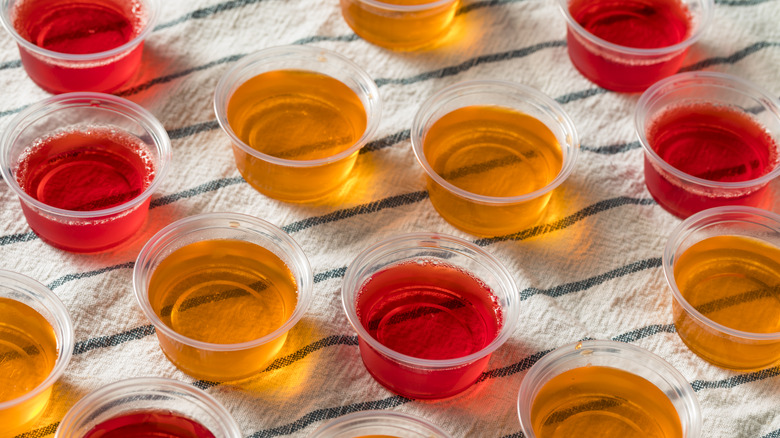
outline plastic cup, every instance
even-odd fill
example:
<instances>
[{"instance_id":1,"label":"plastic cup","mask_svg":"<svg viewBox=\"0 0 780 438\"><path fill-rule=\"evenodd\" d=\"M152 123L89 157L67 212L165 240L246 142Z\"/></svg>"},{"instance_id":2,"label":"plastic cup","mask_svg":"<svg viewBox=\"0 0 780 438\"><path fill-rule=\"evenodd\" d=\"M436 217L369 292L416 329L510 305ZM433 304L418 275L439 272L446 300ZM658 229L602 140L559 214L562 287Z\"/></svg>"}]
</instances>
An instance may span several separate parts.
<instances>
[{"instance_id":1,"label":"plastic cup","mask_svg":"<svg viewBox=\"0 0 780 438\"><path fill-rule=\"evenodd\" d=\"M115 0L105 0L93 1L99 6L118 13L140 23L131 40L115 48L94 53L63 53L43 48L28 40L20 34L20 25L16 22L20 7L28 9L33 8L30 16L39 17L46 14L45 10L57 7L69 6L70 1L65 0L41 2L37 0L3 0L0 6L0 17L4 26L16 41L19 49L22 64L29 76L38 86L51 93L61 93L79 91L112 92L128 82L140 66L144 41L154 27L158 17L159 4L157 0L134 0L130 2Z\"/></svg>"},{"instance_id":2,"label":"plastic cup","mask_svg":"<svg viewBox=\"0 0 780 438\"><path fill-rule=\"evenodd\" d=\"M251 216L232 213L211 213L198 215L176 221L155 234L141 251L135 264L133 275L133 284L136 296L143 312L155 327L161 349L171 362L184 372L198 378L213 381L239 380L260 372L272 360L282 347L289 331L303 316L312 298L313 276L309 262L299 245L282 230L267 222ZM205 342L183 335L164 322L150 301L152 277L161 264L175 251L194 243L208 243L214 253L233 255L240 251L229 245L234 241L247 242L271 252L283 262L290 271L297 287L297 301L294 309L286 321L273 331L259 338L248 341L228 343ZM181 313L204 304L234 299L249 287L224 273L192 285L190 298L181 295L181 306L176 311ZM254 311L249 317L236 308L233 316L238 324L249 318L261 319L267 316L269 304L260 311ZM226 314L215 307L204 307L206 318ZM236 327L224 321L216 321L227 330ZM270 280L274 274L267 270L258 272ZM204 319L201 324L208 325L211 321ZM250 269L242 264L236 269Z\"/></svg>"},{"instance_id":3,"label":"plastic cup","mask_svg":"<svg viewBox=\"0 0 780 438\"><path fill-rule=\"evenodd\" d=\"M590 378L579 378L571 382L557 400L558 405L568 406L570 401L575 406L568 410L559 410L548 417L548 421L556 417L560 424L556 432L579 426L577 422L591 419L590 427L602 427L596 435L586 433L583 426L579 431L585 436L621 437L630 436L661 436L649 429L641 430L638 422L633 424L620 405L648 407L648 402L645 398L651 391L667 398L673 407L668 415L678 414L683 438L695 438L701 436L702 418L699 403L691 386L677 370L664 360L644 349L628 344L613 341L589 340L563 346L546 355L533 365L521 382L517 407L522 430L526 438L541 437L533 418L545 409L545 400L538 400L539 394L549 382L564 373L578 370L587 372L598 367L608 372L628 373L629 378L638 377L650 383L641 390L629 384L621 388L617 386L628 380L624 377L614 378L609 386L603 382L594 383L593 372ZM581 405L576 398L569 395L580 395L583 399ZM657 417L651 418L657 422L668 419ZM623 429L624 433L615 435L616 429ZM630 430L632 434L628 435L624 430Z\"/></svg>"},{"instance_id":4,"label":"plastic cup","mask_svg":"<svg viewBox=\"0 0 780 438\"><path fill-rule=\"evenodd\" d=\"M731 206L715 208L698 213L683 221L671 234L663 254L663 269L673 297L672 308L676 331L685 344L702 359L721 367L738 370L750 370L770 367L780 362L780 329L774 332L753 332L736 325L741 315L749 315L746 323L755 324L771 323L777 320L777 298L780 274L780 215L753 207ZM725 270L715 276L700 275L701 284L708 288L707 293L692 295L682 293L679 274L681 256L694 245L706 240L732 236L745 237L774 249L774 257L763 251L760 256L739 261L748 251L755 252L755 245L748 249L731 239L730 245L719 249L719 259L708 256L699 258L712 266L733 266L733 259L737 259L748 271ZM730 283L733 278L749 278L757 273L774 275L775 284L756 284L756 289ZM714 295L718 284L728 286L728 296ZM753 304L752 311L741 306ZM687 296L693 297L694 303Z\"/></svg>"},{"instance_id":5,"label":"plastic cup","mask_svg":"<svg viewBox=\"0 0 780 438\"><path fill-rule=\"evenodd\" d=\"M374 436L385 436L401 438L450 438L450 435L426 420L415 416L401 413L375 410L351 413L335 419L325 424L310 434L309 438L362 438Z\"/></svg>"},{"instance_id":6,"label":"plastic cup","mask_svg":"<svg viewBox=\"0 0 780 438\"><path fill-rule=\"evenodd\" d=\"M54 384L64 372L70 360L74 346L73 326L66 308L56 295L39 282L20 274L0 269L0 301L11 300L24 304L39 314L51 325L56 341L57 356L53 367L48 376L41 383L25 394L10 400L0 400L0 436L11 436L17 433L40 415L48 403ZM3 350L10 351L17 349L15 344L5 337L9 335L19 338L21 331L25 337L31 337L35 343L41 340L21 327L17 318L22 318L17 311L3 312L3 335L0 340L4 345ZM40 351L36 346L32 345L19 351L18 355L1 358L0 368L3 373L12 373L13 362L27 359ZM21 371L17 370L15 374L20 375Z\"/></svg>"},{"instance_id":7,"label":"plastic cup","mask_svg":"<svg viewBox=\"0 0 780 438\"><path fill-rule=\"evenodd\" d=\"M136 428L131 436L150 436L138 433L139 428L168 424L167 428L161 428L167 435L172 430L185 431L181 436L192 438L206 435L196 433L201 427L207 429L215 438L242 438L241 431L227 409L209 394L192 386L175 380L151 377L142 377L123 380L105 386L87 395L72 406L60 423L55 434L55 438L78 438L94 436L96 426L108 431L121 422L127 427L134 424ZM147 416L143 419L143 414L158 414L157 418Z\"/></svg>"},{"instance_id":8,"label":"plastic cup","mask_svg":"<svg viewBox=\"0 0 780 438\"><path fill-rule=\"evenodd\" d=\"M243 58L224 75L217 85L214 100L215 111L219 124L232 141L233 151L238 170L247 182L258 191L270 197L291 202L300 202L316 200L326 196L342 186L348 178L357 158L359 150L372 138L378 126L381 112L381 104L377 87L369 75L352 61L332 51L306 46L283 46L265 49ZM366 125L364 132L351 146L333 155L312 159L291 159L269 154L253 147L236 132L229 119L228 108L237 90L250 80L262 74L287 71L304 72L324 75L342 83L357 96L365 111ZM302 132L317 130L305 124L318 123L299 108L287 108L291 112L297 112L301 123L287 133L274 130L274 135L285 136L284 142L289 142ZM328 106L331 115L344 110L321 96L302 96L297 104ZM283 96L288 97L296 91L283 90L270 97ZM284 120L283 113L279 111L268 116ZM346 115L339 122L349 123ZM321 138L323 143L331 139ZM313 93L326 92L322 89Z\"/></svg>"},{"instance_id":9,"label":"plastic cup","mask_svg":"<svg viewBox=\"0 0 780 438\"><path fill-rule=\"evenodd\" d=\"M598 86L611 90L623 92L639 92L661 79L676 73L680 68L690 46L699 39L709 24L713 8L713 0L679 0L687 10L691 28L682 41L665 47L655 48L636 48L613 43L592 34L574 19L570 10L573 0L558 0L558 5L567 23L567 41L568 53L572 63L582 75ZM650 2L638 3L602 2L619 10L622 5L627 9L622 16L645 16L650 19L655 11L651 5L661 8L669 2L655 0ZM609 14L605 14L601 21L607 21ZM651 11L639 11L642 7ZM588 7L595 7L593 2ZM620 18L621 14L613 14Z\"/></svg>"},{"instance_id":10,"label":"plastic cup","mask_svg":"<svg viewBox=\"0 0 780 438\"><path fill-rule=\"evenodd\" d=\"M347 318L358 334L360 355L367 370L381 384L392 391L406 397L418 399L438 399L452 396L465 390L475 382L486 368L491 354L509 338L516 326L519 313L519 296L515 284L507 270L491 255L467 241L450 236L432 233L401 235L379 243L362 252L347 268L342 288L342 299ZM427 344L432 349L440 345L485 345L480 349L464 356L441 359L420 358L391 349L385 344L409 339L411 346ZM358 312L370 317L379 304L365 304L369 299L379 302L397 299L405 290L415 290L410 302L394 302L378 325L382 336L387 338L382 342L370 334ZM475 340L483 331L468 318L454 313L458 308L470 307L477 309L489 308L482 321L500 316L500 323L494 339L486 334L479 344ZM409 328L401 323L413 322L419 316L436 317L429 329ZM380 292L373 291L367 298L366 285L380 277L394 280ZM443 290L442 296L434 299L420 291ZM476 291L462 286L475 280L479 285ZM414 343L418 338L433 338L425 343ZM453 270L466 275L449 277ZM449 327L445 336L440 327ZM410 266L415 270L407 271Z\"/></svg>"},{"instance_id":11,"label":"plastic cup","mask_svg":"<svg viewBox=\"0 0 780 438\"><path fill-rule=\"evenodd\" d=\"M340 0L342 15L346 22L355 33L367 41L382 47L397 50L411 50L424 48L433 45L448 34L452 22L459 5L459 0L424 0L413 2L386 1L372 0Z\"/></svg>"},{"instance_id":12,"label":"plastic cup","mask_svg":"<svg viewBox=\"0 0 780 438\"><path fill-rule=\"evenodd\" d=\"M635 110L635 128L645 153L644 173L646 186L656 201L669 212L681 218L709 208L728 205L742 205L762 207L769 201L767 194L767 183L780 174L780 101L767 92L744 80L725 74L709 72L691 72L676 75L661 81L651 87L641 97ZM704 105L708 107L727 109L757 124L754 130L767 137L764 142L769 146L769 159L773 166L760 176L744 181L726 181L689 174L668 163L656 151L656 145L650 143L648 133L659 116L671 110L692 105ZM689 129L698 135L722 129L722 135L728 135L735 123L720 114L722 123L710 122L717 126L691 125ZM726 159L718 168L707 169L710 173L704 176L723 174L732 168L739 170L746 158ZM708 138L697 139L691 145L708 145L695 150L699 158L713 143ZM758 136L741 133L744 146L734 144L733 149L755 151L755 146L747 147L746 139ZM682 147L673 153L679 156L694 155ZM755 156L744 166L749 169L754 160L765 159ZM730 149L722 153L729 157L734 156Z\"/></svg>"},{"instance_id":13,"label":"plastic cup","mask_svg":"<svg viewBox=\"0 0 780 438\"><path fill-rule=\"evenodd\" d=\"M57 248L75 252L97 252L112 248L131 237L143 224L147 216L151 196L166 174L171 154L170 140L164 128L152 114L138 105L120 97L99 93L69 93L51 97L28 107L12 120L0 139L0 170L5 181L19 197L24 214L30 227L43 241ZM29 152L31 147L45 139L67 131L89 132L91 130L106 130L121 133L123 139L131 139L147 152L143 162L152 161L153 179L138 195L119 205L93 210L69 210L48 205L27 193L20 185L17 178L21 161ZM83 145L58 146L61 150L57 159L80 151ZM67 181L74 187L84 186L84 181ZM148 175L148 168L140 172ZM96 162L95 167L104 165ZM80 187L86 191L90 187ZM49 175L56 175L54 170Z\"/></svg>"},{"instance_id":14,"label":"plastic cup","mask_svg":"<svg viewBox=\"0 0 780 438\"><path fill-rule=\"evenodd\" d=\"M417 112L412 124L411 140L416 158L425 171L430 202L442 217L457 228L476 235L495 236L514 233L534 224L543 216L554 189L564 182L573 170L579 149L579 139L572 121L557 102L535 89L515 83L492 81L468 81L445 88L426 101ZM529 164L528 155L545 155L538 143L529 151L493 147L474 159L467 162L455 172L464 170L463 174L498 160L493 158L497 150L516 162L510 173L475 173L482 178L478 184L511 185L534 178L539 174L546 173L544 185L521 194L509 196L484 195L465 190L446 179L434 169L426 144L432 126L446 116L471 107L485 107L509 111L535 119L534 123L541 123L548 131L544 136L554 136L555 140L545 141L543 146L559 155L560 169L557 174L549 172L553 164L548 161L542 166ZM483 130L497 137L524 135L539 136L541 127L537 126L515 133L506 134L481 120L482 114L474 114L472 119L463 120L458 124L470 127L464 135ZM524 147L523 138L515 141L516 147ZM468 148L462 147L457 153L468 153ZM440 155L450 160L454 153ZM492 139L486 138L483 143L491 145ZM528 123L512 120L512 124ZM475 159L487 161L478 164Z\"/></svg>"}]
</instances>

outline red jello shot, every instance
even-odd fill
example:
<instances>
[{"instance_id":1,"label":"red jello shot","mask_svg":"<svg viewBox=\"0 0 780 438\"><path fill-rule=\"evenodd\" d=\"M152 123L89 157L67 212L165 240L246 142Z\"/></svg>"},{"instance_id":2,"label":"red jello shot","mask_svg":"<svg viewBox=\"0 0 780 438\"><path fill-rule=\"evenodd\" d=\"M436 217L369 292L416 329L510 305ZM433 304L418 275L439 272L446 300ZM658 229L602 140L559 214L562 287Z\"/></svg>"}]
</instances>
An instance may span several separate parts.
<instances>
[{"instance_id":1,"label":"red jello shot","mask_svg":"<svg viewBox=\"0 0 780 438\"><path fill-rule=\"evenodd\" d=\"M141 227L147 216L151 196L166 173L171 153L170 141L166 131L157 119L145 109L125 99L101 93L68 93L49 98L29 106L12 120L0 138L0 170L5 181L20 198L21 206L30 228L45 242L55 247L74 252L98 252L112 248L129 238Z\"/></svg>"},{"instance_id":2,"label":"red jello shot","mask_svg":"<svg viewBox=\"0 0 780 438\"><path fill-rule=\"evenodd\" d=\"M360 354L367 370L381 385L402 396L418 399L441 399L460 393L477 381L487 366L491 353L501 346L514 331L519 313L519 294L510 274L493 256L471 243L455 237L432 233L419 233L399 236L379 243L362 252L347 268L342 289L342 300L348 319L358 334Z\"/></svg>"},{"instance_id":3,"label":"red jello shot","mask_svg":"<svg viewBox=\"0 0 780 438\"><path fill-rule=\"evenodd\" d=\"M691 72L676 75L660 81L647 90L640 98L635 111L635 128L645 153L644 170L646 186L655 200L669 212L683 219L702 210L727 205L740 205L768 208L770 203L767 184L780 174L780 101L754 84L733 76L711 72Z\"/></svg>"},{"instance_id":4,"label":"red jello shot","mask_svg":"<svg viewBox=\"0 0 780 438\"><path fill-rule=\"evenodd\" d=\"M32 80L43 89L54 94L77 91L112 92L128 82L140 66L144 41L153 28L158 16L159 0L4 0L0 8L0 17L4 26L17 42L23 66Z\"/></svg>"},{"instance_id":5,"label":"red jello shot","mask_svg":"<svg viewBox=\"0 0 780 438\"><path fill-rule=\"evenodd\" d=\"M569 56L574 66L589 80L599 86L610 90L624 92L640 92L661 79L677 73L690 46L701 37L709 22L713 7L713 0L558 0L559 7L567 22L567 43Z\"/></svg>"}]
</instances>

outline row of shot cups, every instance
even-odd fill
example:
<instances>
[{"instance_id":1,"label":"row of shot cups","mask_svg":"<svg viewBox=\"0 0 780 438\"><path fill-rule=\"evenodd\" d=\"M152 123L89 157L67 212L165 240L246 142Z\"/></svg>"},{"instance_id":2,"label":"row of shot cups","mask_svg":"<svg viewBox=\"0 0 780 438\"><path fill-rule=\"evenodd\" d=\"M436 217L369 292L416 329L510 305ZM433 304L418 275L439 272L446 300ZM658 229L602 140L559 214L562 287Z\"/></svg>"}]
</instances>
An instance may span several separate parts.
<instances>
[{"instance_id":1,"label":"row of shot cups","mask_svg":"<svg viewBox=\"0 0 780 438\"><path fill-rule=\"evenodd\" d=\"M233 381L252 377L263 370L279 351L288 332L305 313L312 295L313 273L300 247L280 229L265 221L251 216L226 213L212 213L185 218L170 225L154 236L143 249L135 265L133 279L136 296L144 313L153 323L163 352L181 370L195 377L221 381ZM520 311L520 298L513 279L497 259L474 244L452 236L431 233L396 236L366 249L348 266L342 286L342 300L348 319L358 334L361 356L367 369L377 381L392 391L413 399L435 399L453 396L467 389L480 379L487 366L490 355L516 332ZM263 339L241 344L209 344L182 336L164 324L150 307L147 294L149 276L164 258L181 246L204 240L224 241L230 239L244 240L266 248L285 261L294 273L299 289L296 309L288 321ZM470 272L486 284L493 293L502 318L502 325L495 339L479 351L466 357L444 360L421 359L393 351L368 333L355 308L360 288L379 270L411 260L433 260ZM716 208L699 213L686 220L672 232L663 256L663 266L673 297L673 312L678 334L694 353L719 366L735 369L751 370L770 366L780 361L780 337L776 334L755 334L732 329L711 320L691 305L679 291L674 277L675 261L688 247L714 236L744 236L780 247L780 216L756 208L736 206ZM523 429L528 436L534 436L529 413L535 397L547 381L566 371L584 366L599 365L619 368L648 380L667 394L679 413L686 437L699 436L701 415L692 389L682 376L663 360L640 348L612 341L585 341L561 347L538 361L524 378L521 385L518 409ZM25 276L3 270L2 299L20 301L42 315L52 326L56 337L58 356L50 375L36 388L20 397L0 404L0 417L9 428L29 423L43 410L54 383L63 373L71 356L74 343L72 323L63 304L48 288ZM153 387L161 382L146 379L140 386ZM240 367L225 367L225 363L240 363ZM85 408L83 402L77 411Z\"/></svg>"}]
</instances>

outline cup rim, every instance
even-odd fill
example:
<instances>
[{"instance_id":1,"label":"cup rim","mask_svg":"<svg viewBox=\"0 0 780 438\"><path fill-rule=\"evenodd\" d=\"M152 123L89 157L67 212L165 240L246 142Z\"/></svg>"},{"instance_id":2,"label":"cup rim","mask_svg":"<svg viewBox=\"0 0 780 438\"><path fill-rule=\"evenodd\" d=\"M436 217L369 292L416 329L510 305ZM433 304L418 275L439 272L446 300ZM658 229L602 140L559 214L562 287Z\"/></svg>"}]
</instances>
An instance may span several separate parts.
<instances>
[{"instance_id":1,"label":"cup rim","mask_svg":"<svg viewBox=\"0 0 780 438\"><path fill-rule=\"evenodd\" d=\"M389 3L378 0L353 0L353 3L361 3L379 9L391 12L404 13L416 12L430 10L451 3L458 1L459 0L437 0L435 1L412 5L406 5Z\"/></svg>"},{"instance_id":2,"label":"cup rim","mask_svg":"<svg viewBox=\"0 0 780 438\"><path fill-rule=\"evenodd\" d=\"M387 425L392 426L399 424L407 424L427 429L426 432L434 434L430 437L449 438L452 436L429 421L421 417L399 412L379 410L369 410L365 411L354 412L331 420L317 428L308 438L328 438L328 433L339 432L339 430L332 430L347 425L355 427L360 427L364 422L366 427ZM349 433L351 429L344 431Z\"/></svg>"},{"instance_id":3,"label":"cup rim","mask_svg":"<svg viewBox=\"0 0 780 438\"><path fill-rule=\"evenodd\" d=\"M280 228L262 219L241 213L213 212L194 215L173 222L153 235L140 251L133 268L133 287L136 298L145 316L150 320L157 331L178 342L192 347L214 351L238 351L260 346L284 334L294 327L305 314L313 297L313 272L308 259L299 244ZM266 232L283 243L289 251L284 254L294 261L301 270L297 293L297 301L295 309L286 322L269 334L253 340L239 343L222 344L200 341L180 334L163 322L153 309L148 298L148 286L143 277L150 278L153 272L145 272L145 268L157 252L178 239L180 232L190 232L217 228L242 230L252 234L257 234L256 229ZM240 226L210 224L198 227L198 223L207 221L237 222ZM295 274L293 267L288 268ZM203 239L207 240L222 240L220 239ZM253 227L248 229L246 225Z\"/></svg>"},{"instance_id":4,"label":"cup rim","mask_svg":"<svg viewBox=\"0 0 780 438\"><path fill-rule=\"evenodd\" d=\"M764 333L750 332L734 329L712 320L697 310L687 301L678 288L674 275L673 263L678 245L694 232L705 226L729 222L740 222L756 224L751 218L759 218L774 222L775 232L780 232L780 215L770 211L748 206L722 206L701 211L689 217L680 223L671 233L663 252L662 259L663 272L675 300L683 308L686 313L704 325L727 335L753 341L780 341L780 332ZM766 227L766 224L758 224Z\"/></svg>"},{"instance_id":5,"label":"cup rim","mask_svg":"<svg viewBox=\"0 0 780 438\"><path fill-rule=\"evenodd\" d=\"M506 342L515 330L519 319L520 296L515 282L506 267L490 254L469 241L450 235L432 232L403 234L385 239L371 246L360 253L347 267L341 289L342 306L349 322L358 334L358 337L364 341L372 348L396 361L418 368L433 370L451 368L469 364L490 354ZM502 308L503 321L498 334L490 343L480 350L463 357L448 359L423 359L400 353L385 346L368 333L357 315L354 299L349 299L354 290L355 298L358 290L362 285L355 283L356 272L362 268L381 251L381 255L405 249L430 247L455 252L436 246L438 241L449 243L476 254L481 264L490 270L506 288L506 301L510 303L516 302L518 305ZM428 243L424 247L421 243Z\"/></svg>"},{"instance_id":6,"label":"cup rim","mask_svg":"<svg viewBox=\"0 0 780 438\"><path fill-rule=\"evenodd\" d=\"M36 396L53 385L63 374L72 357L75 343L75 336L73 323L68 311L63 302L47 287L41 283L25 275L6 270L0 268L0 279L10 282L13 290L36 301L49 311L56 323L50 323L55 334L58 346L57 358L53 368L45 380L27 393L19 397L9 400L0 403L0 411L4 410L29 400ZM36 309L32 309L39 313Z\"/></svg>"},{"instance_id":7,"label":"cup rim","mask_svg":"<svg viewBox=\"0 0 780 438\"><path fill-rule=\"evenodd\" d=\"M312 46L285 45L266 48L245 56L222 75L216 87L213 100L213 105L218 123L231 140L233 144L247 154L273 164L288 167L304 168L320 166L341 160L360 150L374 136L381 118L381 101L377 85L368 73L353 61L334 51ZM280 60L284 59L313 60L321 61L329 59L336 62L356 78L370 105L366 106L357 91L352 90L360 100L366 114L366 127L361 137L350 147L335 155L312 160L297 160L281 158L266 154L248 145L233 131L227 118L227 105L234 90L245 82L238 83L239 77L267 61ZM295 69L323 74L343 83L345 83L339 79L313 68ZM266 72L284 70L284 67L260 72L252 77Z\"/></svg>"},{"instance_id":8,"label":"cup rim","mask_svg":"<svg viewBox=\"0 0 780 438\"><path fill-rule=\"evenodd\" d=\"M30 105L18 114L9 124L0 137L0 174L16 195L27 204L50 214L81 219L89 219L117 214L136 207L148 199L159 186L167 173L172 153L170 139L162 124L147 110L135 103L123 98L109 94L93 92L75 92L55 95ZM159 162L153 179L142 193L122 204L103 209L83 211L69 210L51 206L34 198L20 187L11 170L12 164L7 157L9 148L21 130L26 129L29 124L45 116L67 109L85 107L96 107L116 114L120 114L137 123L149 134L157 151Z\"/></svg>"},{"instance_id":9,"label":"cup rim","mask_svg":"<svg viewBox=\"0 0 780 438\"><path fill-rule=\"evenodd\" d=\"M637 48L616 44L603 39L593 34L587 30L574 19L568 7L570 0L557 0L558 8L564 17L569 28L574 30L576 34L588 40L590 43L623 55L635 57L649 58L662 57L686 49L699 40L709 26L714 8L714 0L701 0L702 7L702 11L695 29L688 37L680 42L670 46L655 48Z\"/></svg>"},{"instance_id":10,"label":"cup rim","mask_svg":"<svg viewBox=\"0 0 780 438\"><path fill-rule=\"evenodd\" d=\"M533 402L538 392L549 380L548 375L555 373L551 378L561 374L556 368L584 356L583 352L589 352L589 356L618 357L641 366L645 369L654 373L672 387L673 394L681 398L688 418L684 418L684 413L675 408L678 415L686 433L685 437L694 438L701 436L702 416L700 404L691 385L677 369L658 355L635 345L611 340L596 340L592 339L565 344L546 354L531 367L521 382L517 400L517 411L522 430L528 438L536 438L536 434L531 428L530 413ZM623 370L632 374L638 375L620 366L608 365L598 365ZM667 392L645 377L638 374L663 392ZM575 369L590 365L584 364L564 370ZM686 420L688 422L689 430L685 429ZM546 379L543 384L539 384L540 379Z\"/></svg>"},{"instance_id":11,"label":"cup rim","mask_svg":"<svg viewBox=\"0 0 780 438\"><path fill-rule=\"evenodd\" d=\"M63 61L78 62L98 61L116 56L128 51L139 44L151 33L159 18L160 0L141 0L146 3L148 18L144 27L135 38L122 45L112 49L99 52L84 54L73 54L54 51L40 47L22 37L16 30L11 20L9 8L6 6L9 0L4 0L2 5L0 5L0 20L3 26L12 36L17 43L25 49L36 54Z\"/></svg>"},{"instance_id":12,"label":"cup rim","mask_svg":"<svg viewBox=\"0 0 780 438\"><path fill-rule=\"evenodd\" d=\"M228 437L235 438L241 438L240 428L231 414L221 403L203 390L176 380L159 377L135 377L114 382L99 388L89 393L76 402L67 412L58 426L55 437L60 437L62 431L73 427L73 423L79 421L83 416L91 413L94 408L119 400L135 393L158 393L165 390L185 393L203 404L202 409L219 418L219 423Z\"/></svg>"},{"instance_id":13,"label":"cup rim","mask_svg":"<svg viewBox=\"0 0 780 438\"><path fill-rule=\"evenodd\" d=\"M558 102L536 89L525 85L507 81L489 80L468 80L448 86L427 99L421 106L414 117L411 130L411 142L416 159L428 176L451 193L475 203L505 205L518 203L537 198L557 188L569 177L575 167L580 146L579 138L573 121ZM486 196L464 190L447 181L434 171L424 154L423 129L442 100L450 98L486 93L508 92L518 93L524 97L526 102L557 120L566 137L565 142L560 145L563 156L561 169L553 180L543 187L532 192L516 196L506 197ZM502 108L510 108L503 105L490 105ZM544 121L538 120L549 128Z\"/></svg>"},{"instance_id":14,"label":"cup rim","mask_svg":"<svg viewBox=\"0 0 780 438\"><path fill-rule=\"evenodd\" d=\"M687 88L717 88L736 92L753 99L766 110L773 114L780 124L780 100L758 85L738 77L725 73L702 71L695 71L676 74L658 81L646 90L641 96L636 106L634 114L634 126L641 146L654 165L660 166L663 171L686 182L706 187L722 189L743 189L762 185L780 175L780 159L771 171L757 178L745 181L723 182L704 179L686 173L674 167L661 158L658 154L650 145L646 136L647 114L649 108L655 100L664 97L667 93ZM703 100L714 102L718 102L708 98ZM780 143L776 152L780 155Z\"/></svg>"}]
</instances>

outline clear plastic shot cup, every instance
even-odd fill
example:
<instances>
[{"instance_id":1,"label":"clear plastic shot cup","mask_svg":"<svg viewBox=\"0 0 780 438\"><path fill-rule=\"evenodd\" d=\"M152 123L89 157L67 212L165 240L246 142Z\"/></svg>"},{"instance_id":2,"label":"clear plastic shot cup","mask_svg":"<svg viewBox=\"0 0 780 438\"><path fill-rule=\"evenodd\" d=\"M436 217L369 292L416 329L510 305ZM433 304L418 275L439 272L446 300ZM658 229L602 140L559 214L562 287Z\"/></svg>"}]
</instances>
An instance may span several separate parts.
<instances>
[{"instance_id":1,"label":"clear plastic shot cup","mask_svg":"<svg viewBox=\"0 0 780 438\"><path fill-rule=\"evenodd\" d=\"M355 33L367 41L383 47L395 50L414 50L432 46L448 34L460 2L459 0L420 0L416 1L380 0L340 0L342 15L346 22Z\"/></svg>"},{"instance_id":2,"label":"clear plastic shot cup","mask_svg":"<svg viewBox=\"0 0 780 438\"><path fill-rule=\"evenodd\" d=\"M381 103L376 83L363 69L350 60L332 51L308 46L282 46L265 49L243 58L227 72L218 83L214 98L214 107L219 124L231 140L237 168L247 182L264 195L287 202L306 202L320 199L340 189L348 179L361 148L372 139L380 121Z\"/></svg>"},{"instance_id":3,"label":"clear plastic shot cup","mask_svg":"<svg viewBox=\"0 0 780 438\"><path fill-rule=\"evenodd\" d=\"M659 80L678 72L690 47L700 38L710 23L714 0L676 0L672 1L652 0L639 5L628 2L618 2L574 0L558 0L558 6L566 21L567 27L567 48L571 62L583 76L600 87L619 92L641 92ZM576 19L571 8L575 5L594 23L592 29L599 28L603 30L623 22L647 20L656 22L645 29L641 24L632 30L627 23L624 29L606 30L613 33L612 42L595 35ZM687 28L675 43L659 47L652 41L660 37L678 33L680 25ZM680 10L675 13L669 11L670 5L677 5ZM648 39L638 43L629 38ZM637 34L633 37L627 36L626 33ZM646 9L641 12L636 11L641 7Z\"/></svg>"},{"instance_id":4,"label":"clear plastic shot cup","mask_svg":"<svg viewBox=\"0 0 780 438\"><path fill-rule=\"evenodd\" d=\"M582 436L586 437L621 438L670 437L697 438L701 436L702 416L699 403L691 386L681 374L666 361L644 349L629 344L603 340L590 340L565 345L546 355L533 365L521 382L517 407L522 430L526 438Z\"/></svg>"},{"instance_id":5,"label":"clear plastic shot cup","mask_svg":"<svg viewBox=\"0 0 780 438\"><path fill-rule=\"evenodd\" d=\"M635 112L635 129L645 153L644 173L646 186L656 201L669 212L682 219L708 208L727 205L741 205L764 207L770 200L767 196L767 183L780 175L780 101L768 92L745 80L726 74L711 72L689 72L672 76L653 85L640 97Z\"/></svg>"},{"instance_id":6,"label":"clear plastic shot cup","mask_svg":"<svg viewBox=\"0 0 780 438\"><path fill-rule=\"evenodd\" d=\"M695 353L708 362L721 367L743 371L770 367L780 363L780 300L780 215L753 207L729 206L702 211L683 221L671 234L663 254L663 269L673 296L672 308L676 331L685 344Z\"/></svg>"},{"instance_id":7,"label":"clear plastic shot cup","mask_svg":"<svg viewBox=\"0 0 780 438\"><path fill-rule=\"evenodd\" d=\"M493 256L467 241L450 236L432 233L416 233L389 238L365 250L347 267L342 288L342 301L349 321L358 334L360 354L365 367L378 382L395 393L414 399L441 399L460 393L477 381L487 366L491 354L507 340L515 329L519 313L519 294L510 274Z\"/></svg>"},{"instance_id":8,"label":"clear plastic shot cup","mask_svg":"<svg viewBox=\"0 0 780 438\"><path fill-rule=\"evenodd\" d=\"M227 409L209 394L188 384L170 379L150 377L128 379L112 383L90 393L73 405L63 418L56 430L55 438L87 438L107 435L112 436L181 436L185 438L195 438L207 436L218 438L238 438L242 437L239 427Z\"/></svg>"},{"instance_id":9,"label":"clear plastic shot cup","mask_svg":"<svg viewBox=\"0 0 780 438\"><path fill-rule=\"evenodd\" d=\"M425 419L403 413L374 410L351 413L330 421L313 432L307 438L356 438L375 437L420 438L448 438L452 436Z\"/></svg>"},{"instance_id":10,"label":"clear plastic shot cup","mask_svg":"<svg viewBox=\"0 0 780 438\"><path fill-rule=\"evenodd\" d=\"M411 138L414 152L425 173L431 203L443 218L457 228L476 235L495 236L518 232L536 223L542 218L554 190L566 180L573 170L580 145L574 124L557 102L533 88L509 82L491 81L467 81L445 88L427 100L418 111L412 123Z\"/></svg>"},{"instance_id":11,"label":"clear plastic shot cup","mask_svg":"<svg viewBox=\"0 0 780 438\"><path fill-rule=\"evenodd\" d=\"M22 428L30 423L40 415L49 401L53 385L63 373L71 358L74 346L73 326L66 308L56 295L39 282L20 274L0 269L0 319L2 326L0 333L0 436L10 436L22 432Z\"/></svg>"},{"instance_id":12,"label":"clear plastic shot cup","mask_svg":"<svg viewBox=\"0 0 780 438\"><path fill-rule=\"evenodd\" d=\"M0 4L0 18L4 26L17 43L23 66L31 79L44 90L55 94L76 91L113 92L129 81L140 67L144 41L156 24L160 7L159 0L134 0L130 1L106 0L79 3L68 0L3 0ZM52 8L58 8L59 14L50 14Z\"/></svg>"},{"instance_id":13,"label":"clear plastic shot cup","mask_svg":"<svg viewBox=\"0 0 780 438\"><path fill-rule=\"evenodd\" d=\"M144 313L155 327L161 349L171 362L187 374L210 381L227 381L244 379L262 371L281 349L289 331L304 315L312 299L313 275L309 262L299 245L281 229L263 220L247 215L232 213L208 213L181 219L160 230L141 250L134 267L133 282L136 297Z\"/></svg>"},{"instance_id":14,"label":"clear plastic shot cup","mask_svg":"<svg viewBox=\"0 0 780 438\"><path fill-rule=\"evenodd\" d=\"M0 170L5 181L18 196L26 219L30 227L42 240L54 247L74 252L97 252L111 249L131 237L146 220L151 196L166 174L171 155L170 139L161 123L149 112L133 102L108 94L85 92L58 95L30 105L11 121L0 139Z\"/></svg>"}]
</instances>

